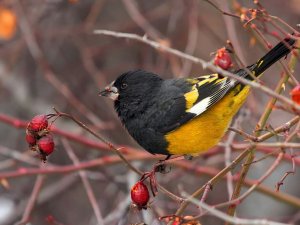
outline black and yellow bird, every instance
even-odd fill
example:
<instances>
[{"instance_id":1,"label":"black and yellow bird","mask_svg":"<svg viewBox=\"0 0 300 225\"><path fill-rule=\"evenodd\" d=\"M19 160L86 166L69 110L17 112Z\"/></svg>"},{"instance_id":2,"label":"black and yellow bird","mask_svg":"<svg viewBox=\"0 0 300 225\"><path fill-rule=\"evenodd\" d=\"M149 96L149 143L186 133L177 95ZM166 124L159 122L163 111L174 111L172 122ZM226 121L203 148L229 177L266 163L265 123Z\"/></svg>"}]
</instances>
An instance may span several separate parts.
<instances>
[{"instance_id":1,"label":"black and yellow bird","mask_svg":"<svg viewBox=\"0 0 300 225\"><path fill-rule=\"evenodd\" d=\"M153 154L175 155L195 155L206 151L218 143L225 133L233 117L238 111L244 102L249 93L250 87L239 82L233 79L216 74L207 75L194 78L169 79L165 80L153 73L139 70L124 73L102 91L100 93L101 96L109 97L113 99L116 112L129 133L144 149ZM274 63L289 53L293 47L295 40L290 38L286 38L255 63L247 67L247 69L239 69L233 73L239 76L253 81L253 76L249 75L249 70L254 76L258 77L268 68Z\"/></svg>"}]
</instances>

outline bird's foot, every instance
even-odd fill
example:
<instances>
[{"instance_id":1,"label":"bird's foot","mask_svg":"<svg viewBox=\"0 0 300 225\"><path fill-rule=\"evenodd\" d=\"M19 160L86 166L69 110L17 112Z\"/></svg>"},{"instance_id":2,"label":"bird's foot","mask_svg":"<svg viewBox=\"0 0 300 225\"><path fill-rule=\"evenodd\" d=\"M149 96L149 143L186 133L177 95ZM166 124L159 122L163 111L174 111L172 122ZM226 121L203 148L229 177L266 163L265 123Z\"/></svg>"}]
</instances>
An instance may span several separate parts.
<instances>
[{"instance_id":1,"label":"bird's foot","mask_svg":"<svg viewBox=\"0 0 300 225\"><path fill-rule=\"evenodd\" d=\"M167 167L166 163L171 157L171 155L168 155L165 159L161 160L160 160L154 165L153 169L155 172L159 172L160 173L165 174L171 171L171 167Z\"/></svg>"},{"instance_id":2,"label":"bird's foot","mask_svg":"<svg viewBox=\"0 0 300 225\"><path fill-rule=\"evenodd\" d=\"M195 157L194 156L187 154L185 154L184 157L186 160L191 160Z\"/></svg>"},{"instance_id":3,"label":"bird's foot","mask_svg":"<svg viewBox=\"0 0 300 225\"><path fill-rule=\"evenodd\" d=\"M172 156L170 155L168 155L166 159L162 160L159 160L153 167L151 171L147 172L145 172L142 176L140 180L143 181L149 178L150 184L151 189L153 196L157 196L156 195L158 191L157 186L156 176L155 175L157 172L165 174L171 171L171 168L166 166L165 162Z\"/></svg>"},{"instance_id":4,"label":"bird's foot","mask_svg":"<svg viewBox=\"0 0 300 225\"><path fill-rule=\"evenodd\" d=\"M159 162L155 165L154 165L153 169L154 171L159 173L166 174L170 172L171 171L171 167L166 165L164 160L163 162Z\"/></svg>"}]
</instances>

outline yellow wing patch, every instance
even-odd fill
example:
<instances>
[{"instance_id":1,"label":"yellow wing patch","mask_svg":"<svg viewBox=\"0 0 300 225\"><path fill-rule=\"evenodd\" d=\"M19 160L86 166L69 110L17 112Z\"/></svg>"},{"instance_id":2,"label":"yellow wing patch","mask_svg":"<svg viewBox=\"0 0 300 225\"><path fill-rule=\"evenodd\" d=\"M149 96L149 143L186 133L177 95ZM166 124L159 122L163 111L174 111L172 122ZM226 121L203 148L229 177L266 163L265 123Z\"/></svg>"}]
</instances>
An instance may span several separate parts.
<instances>
[{"instance_id":1,"label":"yellow wing patch","mask_svg":"<svg viewBox=\"0 0 300 225\"><path fill-rule=\"evenodd\" d=\"M193 107L197 100L199 96L199 92L197 87L199 87L205 84L206 83L216 82L217 83L222 82L222 81L227 78L219 79L219 78L218 74L213 74L209 75L205 75L194 79L187 79L188 82L192 84L193 84L192 90L184 95L186 102L186 111Z\"/></svg>"},{"instance_id":2,"label":"yellow wing patch","mask_svg":"<svg viewBox=\"0 0 300 225\"><path fill-rule=\"evenodd\" d=\"M191 84L195 84L199 82L200 81L196 79L192 79L188 78L185 80Z\"/></svg>"},{"instance_id":3,"label":"yellow wing patch","mask_svg":"<svg viewBox=\"0 0 300 225\"><path fill-rule=\"evenodd\" d=\"M194 104L197 100L199 96L198 90L197 89L195 85L192 88L192 90L184 95L186 102L186 110L190 109Z\"/></svg>"},{"instance_id":4,"label":"yellow wing patch","mask_svg":"<svg viewBox=\"0 0 300 225\"><path fill-rule=\"evenodd\" d=\"M260 67L264 61L265 60L260 60L258 64L258 67Z\"/></svg>"},{"instance_id":5,"label":"yellow wing patch","mask_svg":"<svg viewBox=\"0 0 300 225\"><path fill-rule=\"evenodd\" d=\"M209 75L205 75L195 78L191 79L187 79L187 83L188 82L194 85L194 84L198 84L196 85L200 86L208 82L210 83L211 82L216 80L217 78L218 80L218 74L211 74Z\"/></svg>"}]
</instances>

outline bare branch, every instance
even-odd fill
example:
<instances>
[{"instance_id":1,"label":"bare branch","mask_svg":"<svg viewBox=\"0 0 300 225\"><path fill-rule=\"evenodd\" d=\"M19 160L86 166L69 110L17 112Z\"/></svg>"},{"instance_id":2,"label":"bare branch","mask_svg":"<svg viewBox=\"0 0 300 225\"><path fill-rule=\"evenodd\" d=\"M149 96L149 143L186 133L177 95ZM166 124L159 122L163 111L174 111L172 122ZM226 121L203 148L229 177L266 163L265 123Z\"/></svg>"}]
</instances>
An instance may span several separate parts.
<instances>
[{"instance_id":1,"label":"bare branch","mask_svg":"<svg viewBox=\"0 0 300 225\"><path fill-rule=\"evenodd\" d=\"M94 33L97 34L101 34L114 37L121 38L132 39L149 45L154 48L177 56L191 61L197 64L201 64L204 68L208 68L214 71L223 75L234 79L244 84L251 86L251 87L262 91L271 96L276 98L283 103L287 105L297 113L300 113L300 106L295 103L291 100L277 93L263 85L259 83L250 81L234 74L215 66L212 62L208 62L204 60L184 53L180 51L161 44L157 42L148 39L147 36L141 36L134 34L130 33L116 32L108 30L95 30Z\"/></svg>"},{"instance_id":2,"label":"bare branch","mask_svg":"<svg viewBox=\"0 0 300 225\"><path fill-rule=\"evenodd\" d=\"M288 224L271 221L263 219L243 219L241 218L228 216L228 215L196 199L192 197L192 199L188 194L184 193L183 192L183 196L189 198L192 203L206 210L211 214L227 222L239 225L288 225Z\"/></svg>"}]
</instances>

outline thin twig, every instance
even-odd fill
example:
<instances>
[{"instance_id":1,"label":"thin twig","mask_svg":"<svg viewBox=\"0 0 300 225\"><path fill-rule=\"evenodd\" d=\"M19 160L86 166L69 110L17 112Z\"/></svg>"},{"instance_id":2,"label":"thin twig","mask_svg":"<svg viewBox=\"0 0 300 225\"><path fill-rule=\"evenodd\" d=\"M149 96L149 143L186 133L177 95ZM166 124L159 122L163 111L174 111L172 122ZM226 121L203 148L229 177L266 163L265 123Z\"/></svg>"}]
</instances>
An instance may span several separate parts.
<instances>
[{"instance_id":1,"label":"thin twig","mask_svg":"<svg viewBox=\"0 0 300 225\"><path fill-rule=\"evenodd\" d=\"M187 44L185 48L185 53L192 55L194 52L196 48L197 44L199 30L198 27L198 5L196 0L192 0L194 1L191 1L189 6L190 10L188 17L189 25L189 29L188 33ZM186 76L191 73L190 72L192 68L192 62L189 60L184 60L183 63L183 65L179 75L182 76Z\"/></svg>"},{"instance_id":2,"label":"thin twig","mask_svg":"<svg viewBox=\"0 0 300 225\"><path fill-rule=\"evenodd\" d=\"M296 117L275 129L274 130L274 131L263 134L261 136L257 137L257 142L260 142L266 140L271 137L279 133L287 131L298 122L299 122L300 118L299 116L296 116Z\"/></svg>"},{"instance_id":3,"label":"thin twig","mask_svg":"<svg viewBox=\"0 0 300 225\"><path fill-rule=\"evenodd\" d=\"M260 184L256 187L256 191L262 192L266 195L270 196L271 197L275 200L279 202L284 202L294 206L298 208L300 208L300 203L299 199L285 193L277 192ZM214 168L212 168L197 166L196 167L184 161L178 161L173 164L187 171L188 172L193 172L199 175L204 175L202 174L208 175L213 177L217 175L220 171L219 171ZM258 180L251 180L246 178L244 181L243 185L246 186L250 187L256 184ZM233 181L235 182L239 180L239 176L233 176ZM222 177L222 179L226 179L226 177Z\"/></svg>"},{"instance_id":4,"label":"thin twig","mask_svg":"<svg viewBox=\"0 0 300 225\"><path fill-rule=\"evenodd\" d=\"M72 120L78 125L87 131L95 137L104 143L112 149L124 162L130 169L141 175L143 174L143 173L133 166L115 146L104 138L88 127L83 123L77 119L73 116L69 114L60 112L55 109L53 109L57 112L57 116L62 117L64 117L68 118Z\"/></svg>"},{"instance_id":5,"label":"thin twig","mask_svg":"<svg viewBox=\"0 0 300 225\"><path fill-rule=\"evenodd\" d=\"M230 171L234 169L238 164L240 162L247 156L252 149L250 148L245 150L231 163L231 164L223 169L211 179L204 185L193 193L193 194L190 196L194 198L200 195L205 189L207 184L211 184L212 186ZM188 199L184 202L183 202L177 210L176 213L176 215L181 215L189 203L189 199Z\"/></svg>"},{"instance_id":6,"label":"thin twig","mask_svg":"<svg viewBox=\"0 0 300 225\"><path fill-rule=\"evenodd\" d=\"M24 225L28 223L33 210L37 200L38 196L40 192L45 179L45 176L43 175L38 175L36 181L34 185L33 190L26 206L21 220L21 221L15 224L20 225Z\"/></svg>"},{"instance_id":7,"label":"thin twig","mask_svg":"<svg viewBox=\"0 0 300 225\"><path fill-rule=\"evenodd\" d=\"M94 26L98 16L99 16L102 9L106 2L106 0L98 0L100 1L95 1L93 5L92 5L89 13L84 22L84 27L86 31L90 31Z\"/></svg>"},{"instance_id":8,"label":"thin twig","mask_svg":"<svg viewBox=\"0 0 300 225\"><path fill-rule=\"evenodd\" d=\"M226 12L219 8L216 4L209 0L202 0L210 4L211 5L220 12L225 15L230 16L235 18L240 19L240 16L230 13Z\"/></svg>"},{"instance_id":9,"label":"thin twig","mask_svg":"<svg viewBox=\"0 0 300 225\"><path fill-rule=\"evenodd\" d=\"M294 158L296 157L292 156L292 169L286 172L285 173L282 177L277 183L276 185L276 189L277 193L279 191L281 186L283 185L286 178L291 174L295 174L295 162Z\"/></svg>"},{"instance_id":10,"label":"thin twig","mask_svg":"<svg viewBox=\"0 0 300 225\"><path fill-rule=\"evenodd\" d=\"M85 171L80 170L79 173L81 179L86 192L91 205L95 214L96 219L98 224L101 225L103 224L103 219L100 208L99 207L91 185L87 177L87 175ZM69 157L73 162L74 165L78 165L80 162L78 158L75 154L69 142L64 138L62 138L62 143Z\"/></svg>"},{"instance_id":11,"label":"thin twig","mask_svg":"<svg viewBox=\"0 0 300 225\"><path fill-rule=\"evenodd\" d=\"M122 1L126 8L128 13L132 19L137 25L143 29L146 34L157 41L161 39L164 39L163 35L151 25L148 21L139 11L137 7L137 2L136 2L133 0L124 0Z\"/></svg>"},{"instance_id":12,"label":"thin twig","mask_svg":"<svg viewBox=\"0 0 300 225\"><path fill-rule=\"evenodd\" d=\"M227 222L239 225L289 225L287 224L281 223L267 220L263 219L243 219L241 218L228 216L228 215L198 200L193 197L192 197L185 193L183 193L183 196L189 198L192 203L206 210L211 214Z\"/></svg>"},{"instance_id":13,"label":"thin twig","mask_svg":"<svg viewBox=\"0 0 300 225\"><path fill-rule=\"evenodd\" d=\"M278 167L280 163L283 158L284 154L282 151L278 156L274 162L266 172L266 173L257 180L255 184L254 184L244 193L240 196L224 203L218 204L214 207L218 208L221 207L230 206L234 207L234 208L250 195L265 179L269 177L272 172Z\"/></svg>"},{"instance_id":14,"label":"thin twig","mask_svg":"<svg viewBox=\"0 0 300 225\"><path fill-rule=\"evenodd\" d=\"M277 182L276 189L277 193L279 191L281 184L282 186L285 179L286 179L288 175L296 173L295 172L295 159L294 161L295 156L293 153L291 157L292 159L292 168L291 170L286 172L283 176L279 182ZM286 143L290 140L295 136L296 136L299 131L300 126L300 122L298 122L297 126L296 126L294 131L290 134L287 137L285 141ZM293 148L291 151L293 152Z\"/></svg>"},{"instance_id":15,"label":"thin twig","mask_svg":"<svg viewBox=\"0 0 300 225\"><path fill-rule=\"evenodd\" d=\"M282 19L276 16L269 15L269 16L271 19L276 20L278 21L289 29L290 29L292 33L299 34L299 33L300 32L292 27ZM292 35L296 37L294 38L299 38L298 36L294 35Z\"/></svg>"},{"instance_id":16,"label":"thin twig","mask_svg":"<svg viewBox=\"0 0 300 225\"><path fill-rule=\"evenodd\" d=\"M223 15L224 21L227 31L227 33L228 37L234 48L235 54L240 62L244 65L246 61L245 57L241 48L241 46L239 36L236 31L235 20L234 22L235 17L228 16L227 14L222 13ZM229 6L230 2L226 1L220 1L219 4L227 11L231 10L229 8ZM250 74L252 74L251 72Z\"/></svg>"},{"instance_id":17,"label":"thin twig","mask_svg":"<svg viewBox=\"0 0 300 225\"><path fill-rule=\"evenodd\" d=\"M228 137L225 143L224 142L225 152L225 166L229 166L231 162L231 156L232 144L236 135L237 134L233 132L229 132ZM227 191L230 199L231 196L233 192L233 185L232 180L233 176L231 172L232 171L229 171L226 176L227 184ZM232 128L234 128L238 126L242 120L243 116L242 115L238 115L240 116L234 121Z\"/></svg>"},{"instance_id":18,"label":"thin twig","mask_svg":"<svg viewBox=\"0 0 300 225\"><path fill-rule=\"evenodd\" d=\"M259 143L241 144L235 144L234 143L235 147L243 149L242 148L252 147L250 146L254 147L271 148L287 148L300 149L300 143L294 142L288 142L290 143L282 142L266 143L268 142L264 143Z\"/></svg>"},{"instance_id":19,"label":"thin twig","mask_svg":"<svg viewBox=\"0 0 300 225\"><path fill-rule=\"evenodd\" d=\"M253 161L255 157L255 149L259 144L259 142L257 146L256 144L252 147L252 151L249 151L249 154L246 159L242 169L240 178L235 187L235 189L231 199L232 200L238 199L241 191L242 185ZM274 108L273 109L273 104L275 104L277 100L276 98L272 98L269 102L260 119L257 125L258 128L262 128L266 126L267 121L271 114ZM283 89L282 87L288 79L288 74L286 73L284 77L279 81L277 87L275 91L279 96ZM227 213L232 216L235 214L236 209L236 205L234 204L229 206ZM258 137L260 133L258 129L255 133L255 136ZM293 58L290 58L290 64L293 60ZM283 148L283 146L279 146L277 147ZM280 143L283 144L288 144L286 143ZM292 65L295 66L295 64Z\"/></svg>"},{"instance_id":20,"label":"thin twig","mask_svg":"<svg viewBox=\"0 0 300 225\"><path fill-rule=\"evenodd\" d=\"M252 135L248 134L241 130L234 127L230 127L227 129L236 133L239 134L245 138L245 139L250 140L254 142L258 142L258 137L256 137Z\"/></svg>"},{"instance_id":21,"label":"thin twig","mask_svg":"<svg viewBox=\"0 0 300 225\"><path fill-rule=\"evenodd\" d=\"M1 178L11 178L19 177L35 175L40 174L63 174L96 167L107 166L122 162L122 160L117 156L113 155L99 158L84 162L79 162L81 163L77 165L71 164L73 165L56 166L47 164L47 168L19 168L18 170L5 172L0 173ZM169 162L179 167L190 172L200 175L214 176L213 177L217 176L221 172L214 168L195 166L185 161L181 160L173 160ZM277 193L270 189L261 185L257 187L259 191L280 201L296 207L300 209L300 200L295 197L289 195L284 193ZM149 154L145 152L140 152L140 153L128 156L127 159L131 161L142 160L146 161L153 160L153 158L149 157ZM244 185L250 186L256 183L256 181L248 180L246 179ZM233 181L237 181L237 177L233 176ZM55 187L54 190L58 190L58 187ZM297 162L298 166L300 163L298 160ZM219 179L225 179L223 176Z\"/></svg>"}]
</instances>

